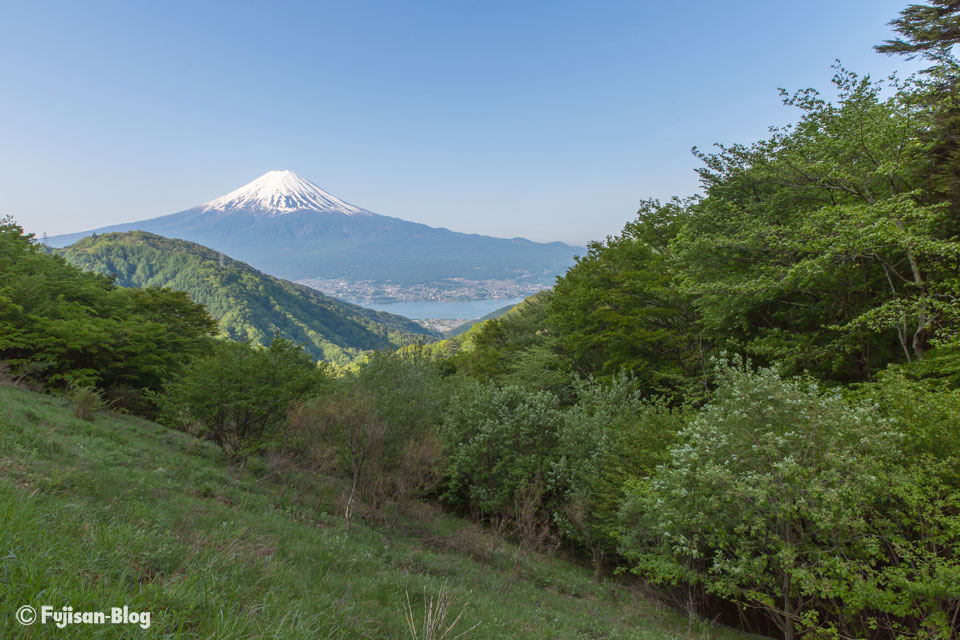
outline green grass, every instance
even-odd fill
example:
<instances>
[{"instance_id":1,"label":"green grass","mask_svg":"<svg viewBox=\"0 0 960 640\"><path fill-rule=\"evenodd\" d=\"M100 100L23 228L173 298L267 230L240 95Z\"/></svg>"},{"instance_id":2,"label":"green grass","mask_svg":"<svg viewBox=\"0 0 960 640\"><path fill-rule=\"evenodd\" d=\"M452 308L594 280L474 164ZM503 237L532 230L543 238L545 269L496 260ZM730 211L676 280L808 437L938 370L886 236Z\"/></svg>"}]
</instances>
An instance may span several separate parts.
<instances>
[{"instance_id":1,"label":"green grass","mask_svg":"<svg viewBox=\"0 0 960 640\"><path fill-rule=\"evenodd\" d=\"M445 584L457 605L468 604L460 629L480 623L469 639L536 638L701 638L732 639L746 636L722 627L689 621L613 581L595 584L589 570L557 558L530 555L517 564L515 548L493 538L474 525L430 509L388 535L359 524L349 534L330 506L339 489L332 480L289 473L278 475L261 462L239 477L213 445L144 420L101 412L92 423L75 418L64 400L0 385L0 638L161 638L406 638L402 608L408 591L417 617L423 613L424 593L435 595ZM20 626L13 614L23 604L95 610L124 605L151 612L151 627L145 631L134 625Z\"/></svg>"}]
</instances>

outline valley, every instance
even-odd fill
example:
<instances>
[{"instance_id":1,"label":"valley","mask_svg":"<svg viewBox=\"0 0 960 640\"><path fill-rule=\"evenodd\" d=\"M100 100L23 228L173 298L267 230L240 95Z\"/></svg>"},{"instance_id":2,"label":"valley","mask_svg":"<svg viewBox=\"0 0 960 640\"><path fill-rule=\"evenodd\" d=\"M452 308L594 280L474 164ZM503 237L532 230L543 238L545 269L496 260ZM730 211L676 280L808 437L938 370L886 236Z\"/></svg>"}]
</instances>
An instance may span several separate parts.
<instances>
[{"instance_id":1,"label":"valley","mask_svg":"<svg viewBox=\"0 0 960 640\"><path fill-rule=\"evenodd\" d=\"M305 278L296 281L329 295L363 305L398 303L465 301L522 298L533 294L553 284L523 279L481 280L471 280L463 278L453 278L413 285L402 285L384 281Z\"/></svg>"},{"instance_id":2,"label":"valley","mask_svg":"<svg viewBox=\"0 0 960 640\"><path fill-rule=\"evenodd\" d=\"M108 233L82 239L66 249L56 251L70 263L84 270L109 276L120 286L137 288L166 287L187 293L195 303L203 304L218 323L220 335L235 340L248 340L256 344L267 344L277 334L303 345L313 358L344 364L368 350L396 348L413 342L435 340L439 334L405 317L359 306L327 296L311 288L270 276L224 254L191 242L171 239L141 231Z\"/></svg>"}]
</instances>

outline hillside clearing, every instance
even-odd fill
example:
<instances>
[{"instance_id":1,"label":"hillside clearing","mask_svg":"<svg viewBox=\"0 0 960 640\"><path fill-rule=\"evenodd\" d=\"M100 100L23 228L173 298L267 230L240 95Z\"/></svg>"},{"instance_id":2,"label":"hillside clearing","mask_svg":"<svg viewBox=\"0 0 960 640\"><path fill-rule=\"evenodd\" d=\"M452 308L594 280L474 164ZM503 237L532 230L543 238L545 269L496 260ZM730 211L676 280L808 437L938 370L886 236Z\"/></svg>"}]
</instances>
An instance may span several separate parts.
<instances>
[{"instance_id":1,"label":"hillside clearing","mask_svg":"<svg viewBox=\"0 0 960 640\"><path fill-rule=\"evenodd\" d=\"M738 638L747 636L723 627L694 623L615 582L593 583L590 571L556 558L528 555L517 562L517 548L496 540L475 525L424 507L422 516L391 534L356 525L349 535L332 507L338 488L334 482L272 472L265 463L251 466L240 478L213 445L154 423L120 414L98 413L95 423L75 419L62 399L0 386L0 610L0 638L42 638L61 634L79 638L408 638L401 608L408 592L417 618L423 614L424 594L435 596L445 584L454 600L454 615L467 605L459 631L480 623L468 638ZM145 630L136 625L76 625L61 632L51 625L19 626L13 614L23 604L88 611L128 605L132 611L151 611L151 626Z\"/></svg>"}]
</instances>

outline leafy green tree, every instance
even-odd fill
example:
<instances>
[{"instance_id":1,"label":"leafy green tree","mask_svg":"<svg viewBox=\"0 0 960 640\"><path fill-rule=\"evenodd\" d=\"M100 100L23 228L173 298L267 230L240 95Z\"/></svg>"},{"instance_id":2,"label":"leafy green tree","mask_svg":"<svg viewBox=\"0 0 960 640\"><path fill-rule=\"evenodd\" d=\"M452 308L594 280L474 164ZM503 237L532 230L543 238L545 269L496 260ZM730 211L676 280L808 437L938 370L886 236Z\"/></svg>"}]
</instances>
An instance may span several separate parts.
<instances>
[{"instance_id":1,"label":"leafy green tree","mask_svg":"<svg viewBox=\"0 0 960 640\"><path fill-rule=\"evenodd\" d=\"M875 48L883 53L904 55L909 58L921 56L935 64L921 73L923 80L917 85L916 99L929 108L921 134L925 157L929 158L930 168L924 172L922 201L932 204L946 204L951 214L945 219L942 232L944 236L960 236L960 64L953 52L960 39L960 3L955 0L933 0L927 4L909 4L891 24L901 37L885 42Z\"/></svg>"},{"instance_id":2,"label":"leafy green tree","mask_svg":"<svg viewBox=\"0 0 960 640\"><path fill-rule=\"evenodd\" d=\"M305 399L317 391L323 381L322 371L300 347L289 341L276 337L268 347L258 348L244 342L217 342L209 354L197 358L187 366L183 374L166 384L162 401L165 420L180 427L193 430L219 445L233 462L242 462L250 455L275 444L277 439L282 437L288 411L294 401Z\"/></svg>"},{"instance_id":3,"label":"leafy green tree","mask_svg":"<svg viewBox=\"0 0 960 640\"><path fill-rule=\"evenodd\" d=\"M765 613L788 640L801 633L839 632L845 637L860 637L861 631L845 609L858 593L878 589L880 582L860 572L878 560L879 551L875 525L888 488L887 466L896 460L900 436L868 405L851 405L838 392L821 390L812 379L784 379L768 368L753 372L742 366L726 366L718 372L719 385L712 399L680 434L670 460L651 478L637 485L623 512L626 533L621 550L635 562L634 571L658 583L701 585L707 592Z\"/></svg>"},{"instance_id":4,"label":"leafy green tree","mask_svg":"<svg viewBox=\"0 0 960 640\"><path fill-rule=\"evenodd\" d=\"M643 400L634 379L621 375L604 384L591 379L576 382L576 403L565 411L557 439L557 452L550 473L550 486L557 492L560 503L554 514L554 520L561 534L590 554L598 579L605 561L615 555L619 528L618 513L629 485L651 475L660 463L665 462L678 431L686 418L681 410L669 408L664 401Z\"/></svg>"},{"instance_id":5,"label":"leafy green tree","mask_svg":"<svg viewBox=\"0 0 960 640\"><path fill-rule=\"evenodd\" d=\"M642 205L636 220L627 224L621 235L590 244L587 252L556 284L548 311L547 326L554 334L562 357L570 361L574 370L583 376L592 375L609 378L625 369L635 376L647 392L679 394L702 393L706 390L705 359L709 353L692 300L677 288L671 242L682 227L687 216L685 204L676 201L665 204L650 200Z\"/></svg>"},{"instance_id":6,"label":"leafy green tree","mask_svg":"<svg viewBox=\"0 0 960 640\"><path fill-rule=\"evenodd\" d=\"M916 100L910 85L893 84L894 94L883 98L882 85L840 69L835 78L840 95L837 105L824 101L812 89L784 99L804 113L800 121L751 146L722 147L718 153L700 155L706 166L700 171L708 195L694 206L675 243L684 290L695 298L711 336L766 360L783 362L794 371L808 370L842 382L867 379L888 362L922 360L932 341L952 333L960 317L954 273L960 244L945 231L950 212L941 204L926 202L920 191L929 162L920 137L929 108Z\"/></svg>"},{"instance_id":7,"label":"leafy green tree","mask_svg":"<svg viewBox=\"0 0 960 640\"><path fill-rule=\"evenodd\" d=\"M453 397L444 421L441 434L447 453L446 476L444 500L455 506L482 516L511 517L518 499L526 492L545 483L556 451L557 438L562 422L562 414L556 396L544 391L531 391L515 386L498 387L488 384L473 383ZM553 497L544 495L544 503L549 505Z\"/></svg>"},{"instance_id":8,"label":"leafy green tree","mask_svg":"<svg viewBox=\"0 0 960 640\"><path fill-rule=\"evenodd\" d=\"M31 377L48 386L62 389L95 385L109 392L117 390L159 390L164 379L178 372L186 361L206 347L215 325L203 309L179 293L157 289L136 292L119 288L108 278L83 272L65 263L62 258L48 254L10 218L0 221L0 331L0 359L5 360L19 377ZM149 413L153 409L141 402L128 407Z\"/></svg>"},{"instance_id":9,"label":"leafy green tree","mask_svg":"<svg viewBox=\"0 0 960 640\"><path fill-rule=\"evenodd\" d=\"M185 292L156 287L150 287L142 289L132 289L125 291L131 300L133 312L148 321L163 323L170 328L171 332L179 335L184 340L188 340L190 336L203 335L212 335L216 330L216 321L208 314L203 306L193 302Z\"/></svg>"},{"instance_id":10,"label":"leafy green tree","mask_svg":"<svg viewBox=\"0 0 960 640\"><path fill-rule=\"evenodd\" d=\"M568 361L560 355L556 339L545 323L553 291L543 289L502 314L479 322L466 331L447 340L425 347L425 352L439 361L447 375L457 372L481 381L494 383L504 386L515 385L531 389L546 391L559 397L563 404L571 400L571 383L573 375Z\"/></svg>"}]
</instances>

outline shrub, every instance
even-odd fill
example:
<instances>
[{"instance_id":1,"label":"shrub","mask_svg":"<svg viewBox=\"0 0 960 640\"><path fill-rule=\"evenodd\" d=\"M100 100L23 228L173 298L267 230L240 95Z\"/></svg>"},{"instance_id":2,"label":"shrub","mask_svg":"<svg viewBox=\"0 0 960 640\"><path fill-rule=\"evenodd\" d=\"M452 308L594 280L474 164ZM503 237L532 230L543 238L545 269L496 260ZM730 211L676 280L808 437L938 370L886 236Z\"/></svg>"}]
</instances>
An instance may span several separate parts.
<instances>
[{"instance_id":1,"label":"shrub","mask_svg":"<svg viewBox=\"0 0 960 640\"><path fill-rule=\"evenodd\" d=\"M234 342L217 342L209 354L198 358L187 367L184 374L166 385L162 400L164 419L182 428L195 425L201 434L218 444L234 462L240 462L253 453L263 450L279 438L286 423L288 409L294 401L308 396L319 388L323 380L323 374L301 348L287 340L275 338L268 348L257 348L248 343Z\"/></svg>"},{"instance_id":2,"label":"shrub","mask_svg":"<svg viewBox=\"0 0 960 640\"><path fill-rule=\"evenodd\" d=\"M887 495L884 513L878 515L875 525L877 538L885 541L881 563L861 571L870 577L871 594L859 607L855 599L849 613L872 618L874 625L892 635L909 635L932 638L954 638L960 621L960 389L951 388L948 381L911 381L896 370L881 376L878 383L863 386L858 392L877 404L879 412L904 436L900 448L902 454L886 475Z\"/></svg>"},{"instance_id":3,"label":"shrub","mask_svg":"<svg viewBox=\"0 0 960 640\"><path fill-rule=\"evenodd\" d=\"M104 390L104 395L112 409L147 417L156 417L156 407L152 395L144 392L144 390L122 385L112 385Z\"/></svg>"},{"instance_id":4,"label":"shrub","mask_svg":"<svg viewBox=\"0 0 960 640\"><path fill-rule=\"evenodd\" d=\"M370 509L368 514L393 527L414 500L431 492L439 480L443 451L437 433L447 398L446 387L434 365L414 355L409 357L375 352L352 373L339 378L323 396L295 412L296 421L306 429L305 434L297 437L305 442L312 465L329 467L350 480L349 488L344 499L344 514L349 524L354 516L358 499L366 502Z\"/></svg>"},{"instance_id":5,"label":"shrub","mask_svg":"<svg viewBox=\"0 0 960 640\"><path fill-rule=\"evenodd\" d=\"M350 484L344 507L344 515L349 530L351 525L362 482L369 476L376 477L376 472L371 473L370 468L376 466L378 461L384 458L388 447L388 431L386 423L379 419L367 397L358 390L354 389L347 393L341 393L323 400L319 405L317 428L319 438L330 447L343 472L350 478Z\"/></svg>"},{"instance_id":6,"label":"shrub","mask_svg":"<svg viewBox=\"0 0 960 640\"><path fill-rule=\"evenodd\" d=\"M486 531L476 524L465 524L456 530L451 538L445 541L446 545L458 553L487 564L493 564L496 559L497 554L501 551L502 541L498 535Z\"/></svg>"},{"instance_id":7,"label":"shrub","mask_svg":"<svg viewBox=\"0 0 960 640\"><path fill-rule=\"evenodd\" d=\"M95 413L105 408L106 405L100 392L94 388L89 386L81 386L75 388L71 394L71 400L74 416L81 419L93 422Z\"/></svg>"},{"instance_id":8,"label":"shrub","mask_svg":"<svg viewBox=\"0 0 960 640\"><path fill-rule=\"evenodd\" d=\"M845 636L868 632L852 614L870 605L871 594L885 589L871 569L884 555L877 527L892 514L885 513L893 463L898 459L900 437L870 404L849 403L837 392L821 389L810 379L783 379L769 368L753 372L742 366L724 366L718 372L719 386L712 401L681 431L668 463L660 467L652 478L637 483L623 514L626 534L621 550L634 561L634 570L660 584L691 584L745 607L763 612L789 640L797 633L836 633L839 625Z\"/></svg>"},{"instance_id":9,"label":"shrub","mask_svg":"<svg viewBox=\"0 0 960 640\"><path fill-rule=\"evenodd\" d=\"M443 426L442 437L448 453L444 499L449 503L488 516L512 516L516 500L524 490L547 476L556 452L557 437L562 423L562 416L556 396L546 392L529 391L516 386L508 386L501 389L491 385L473 384L452 398ZM544 504L550 505L552 496L544 496Z\"/></svg>"},{"instance_id":10,"label":"shrub","mask_svg":"<svg viewBox=\"0 0 960 640\"><path fill-rule=\"evenodd\" d=\"M687 418L685 410L672 408L660 400L644 400L636 389L635 380L621 374L605 384L590 379L575 384L577 403L565 411L558 437L557 458L551 467L550 480L562 501L554 516L554 521L563 535L589 554L598 577L605 559L616 547L618 514L626 486L653 473L657 465L665 461L677 433Z\"/></svg>"}]
</instances>

